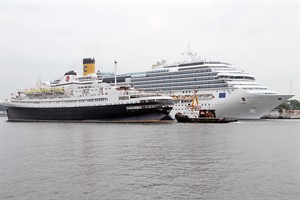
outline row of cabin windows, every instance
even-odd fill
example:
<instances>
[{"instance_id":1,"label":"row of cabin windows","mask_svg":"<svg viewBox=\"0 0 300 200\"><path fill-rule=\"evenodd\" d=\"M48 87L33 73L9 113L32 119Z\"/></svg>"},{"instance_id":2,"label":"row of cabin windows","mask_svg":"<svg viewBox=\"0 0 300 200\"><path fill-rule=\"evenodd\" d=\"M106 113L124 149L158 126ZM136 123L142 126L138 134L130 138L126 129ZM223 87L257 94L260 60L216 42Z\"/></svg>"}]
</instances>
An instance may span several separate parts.
<instances>
[{"instance_id":1,"label":"row of cabin windows","mask_svg":"<svg viewBox=\"0 0 300 200\"><path fill-rule=\"evenodd\" d=\"M80 92L85 91L86 92L90 90L82 89L84 90L75 90L75 92ZM98 89L89 89L92 91L98 91ZM71 90L71 92L72 92L72 91Z\"/></svg>"},{"instance_id":2,"label":"row of cabin windows","mask_svg":"<svg viewBox=\"0 0 300 200\"><path fill-rule=\"evenodd\" d=\"M96 101L94 102L103 101L108 101L108 99L107 98L103 98L101 99L97 99L81 100L77 100L79 101L75 100L59 101L44 101L41 103L75 103L79 102L80 103L88 101L86 102L92 102ZM19 101L22 102L27 103L31 103L38 104L42 102L32 101Z\"/></svg>"},{"instance_id":3,"label":"row of cabin windows","mask_svg":"<svg viewBox=\"0 0 300 200\"><path fill-rule=\"evenodd\" d=\"M148 77L159 76L176 75L188 74L195 73L200 73L207 72L211 72L211 69L201 69L199 70L191 70L193 71L189 70L182 71L172 72L168 72L156 74L150 74L148 75L149 74L145 75Z\"/></svg>"},{"instance_id":4,"label":"row of cabin windows","mask_svg":"<svg viewBox=\"0 0 300 200\"><path fill-rule=\"evenodd\" d=\"M219 72L228 71L230 71L239 72L235 69L231 68L220 68L216 70ZM215 68L217 67L212 67Z\"/></svg>"},{"instance_id":5,"label":"row of cabin windows","mask_svg":"<svg viewBox=\"0 0 300 200\"><path fill-rule=\"evenodd\" d=\"M189 82L173 83L167 84L153 85L149 85L139 86L134 84L132 85L136 88L144 88L142 89L149 88L153 88L170 87L183 86L190 85L195 86L195 84L200 85L202 86L200 87L206 87L210 85L217 85L221 83L225 83L222 81L216 81L210 82L207 81L199 83L195 82Z\"/></svg>"},{"instance_id":6,"label":"row of cabin windows","mask_svg":"<svg viewBox=\"0 0 300 200\"><path fill-rule=\"evenodd\" d=\"M82 86L77 88L79 88L79 89L92 88L92 86Z\"/></svg>"},{"instance_id":7,"label":"row of cabin windows","mask_svg":"<svg viewBox=\"0 0 300 200\"><path fill-rule=\"evenodd\" d=\"M197 70L202 69L210 69L206 66L196 66L196 67L182 68L178 69L178 71L183 71L192 70L196 70L199 69Z\"/></svg>"},{"instance_id":8,"label":"row of cabin windows","mask_svg":"<svg viewBox=\"0 0 300 200\"><path fill-rule=\"evenodd\" d=\"M200 86L196 86L196 89L195 86L185 87L177 87L169 88L171 87L155 88L148 88L150 89L145 88L145 89L143 88L144 91L151 92L169 91L177 91L186 90L203 89L214 89L228 87L228 85L226 84L223 84L219 85L214 85Z\"/></svg>"},{"instance_id":9,"label":"row of cabin windows","mask_svg":"<svg viewBox=\"0 0 300 200\"><path fill-rule=\"evenodd\" d=\"M91 102L95 102L104 101L108 101L108 99L106 98L102 98L100 99L93 99L83 100L79 100L79 102L86 102L84 101Z\"/></svg>"},{"instance_id":10,"label":"row of cabin windows","mask_svg":"<svg viewBox=\"0 0 300 200\"><path fill-rule=\"evenodd\" d=\"M156 70L154 71L150 71L146 73L152 74L164 72L168 72L168 70Z\"/></svg>"},{"instance_id":11,"label":"row of cabin windows","mask_svg":"<svg viewBox=\"0 0 300 200\"><path fill-rule=\"evenodd\" d=\"M179 79L175 79L169 80L171 79L163 80L155 80L150 82L150 81L139 82L135 82L132 84L137 85L154 84L167 83L184 82L194 81L211 80L215 80L215 77L211 77L213 76L209 77L195 78Z\"/></svg>"},{"instance_id":12,"label":"row of cabin windows","mask_svg":"<svg viewBox=\"0 0 300 200\"><path fill-rule=\"evenodd\" d=\"M219 76L219 78L223 78L234 79L242 79L255 80L253 77L243 76Z\"/></svg>"},{"instance_id":13,"label":"row of cabin windows","mask_svg":"<svg viewBox=\"0 0 300 200\"><path fill-rule=\"evenodd\" d=\"M267 90L267 88L251 88L243 87L243 89L248 90Z\"/></svg>"},{"instance_id":14,"label":"row of cabin windows","mask_svg":"<svg viewBox=\"0 0 300 200\"><path fill-rule=\"evenodd\" d=\"M197 68L199 69L194 70L196 69L187 69L183 71L177 71L173 72L175 71L171 72L167 71L166 72L150 73L149 72L145 75L148 77L155 76L163 76L167 75L180 74L198 73L209 72L212 70L207 68L203 69L201 69Z\"/></svg>"},{"instance_id":15,"label":"row of cabin windows","mask_svg":"<svg viewBox=\"0 0 300 200\"><path fill-rule=\"evenodd\" d=\"M188 82L183 82L173 83L158 84L151 82L150 82L147 84L133 84L133 87L138 88L149 88L166 87L170 87L186 85L207 85L216 84L225 83L225 81L202 81L204 82L198 81L190 81Z\"/></svg>"},{"instance_id":16,"label":"row of cabin windows","mask_svg":"<svg viewBox=\"0 0 300 200\"><path fill-rule=\"evenodd\" d=\"M197 74L197 73L201 74L209 72L211 72L211 70L209 69L204 69L206 70L201 70L185 71L170 72L166 72L155 74L150 74L152 75L147 74L147 75L140 78L136 77L131 77L138 80L145 78L143 77L152 78L156 78L162 76L179 76L184 75Z\"/></svg>"},{"instance_id":17,"label":"row of cabin windows","mask_svg":"<svg viewBox=\"0 0 300 200\"><path fill-rule=\"evenodd\" d=\"M175 104L175 107L184 107L187 105L179 104ZM180 103L191 103L191 101L184 100ZM198 104L201 106L209 106L212 104Z\"/></svg>"},{"instance_id":18,"label":"row of cabin windows","mask_svg":"<svg viewBox=\"0 0 300 200\"><path fill-rule=\"evenodd\" d=\"M139 78L147 76L149 74L159 74L164 73L170 71L167 69L163 69L165 70L160 70L150 71L143 73L132 73L126 74L124 75L128 75L132 77L133 78Z\"/></svg>"},{"instance_id":19,"label":"row of cabin windows","mask_svg":"<svg viewBox=\"0 0 300 200\"><path fill-rule=\"evenodd\" d=\"M169 79L173 80L171 79L184 78L196 77L211 76L215 76L218 74L215 72L209 72L207 73L190 73L183 75L170 74L169 76L158 76L154 77L140 78L133 78L132 77L131 82L138 82L143 81L156 80Z\"/></svg>"},{"instance_id":20,"label":"row of cabin windows","mask_svg":"<svg viewBox=\"0 0 300 200\"><path fill-rule=\"evenodd\" d=\"M122 96L118 98L120 99L118 100L129 100L129 96Z\"/></svg>"}]
</instances>

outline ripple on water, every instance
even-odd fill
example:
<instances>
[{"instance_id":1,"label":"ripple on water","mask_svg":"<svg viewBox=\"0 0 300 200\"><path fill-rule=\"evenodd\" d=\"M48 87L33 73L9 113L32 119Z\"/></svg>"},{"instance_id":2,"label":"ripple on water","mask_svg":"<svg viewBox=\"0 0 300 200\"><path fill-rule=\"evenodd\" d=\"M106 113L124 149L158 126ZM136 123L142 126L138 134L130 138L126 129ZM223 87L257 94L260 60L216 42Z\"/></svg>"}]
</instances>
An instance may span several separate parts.
<instances>
[{"instance_id":1,"label":"ripple on water","mask_svg":"<svg viewBox=\"0 0 300 200\"><path fill-rule=\"evenodd\" d=\"M9 123L1 119L1 171L2 199L159 199L283 199L298 199L299 171L299 120L282 120L245 121L225 125L185 124L104 124L52 123Z\"/></svg>"}]
</instances>

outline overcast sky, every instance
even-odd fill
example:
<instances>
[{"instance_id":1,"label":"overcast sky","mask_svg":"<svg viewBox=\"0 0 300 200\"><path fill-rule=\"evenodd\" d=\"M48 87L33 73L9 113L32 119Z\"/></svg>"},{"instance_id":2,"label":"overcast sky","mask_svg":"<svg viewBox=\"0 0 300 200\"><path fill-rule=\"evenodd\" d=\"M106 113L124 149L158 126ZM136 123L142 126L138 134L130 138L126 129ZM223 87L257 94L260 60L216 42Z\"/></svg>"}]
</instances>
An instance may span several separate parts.
<instances>
[{"instance_id":1,"label":"overcast sky","mask_svg":"<svg viewBox=\"0 0 300 200\"><path fill-rule=\"evenodd\" d=\"M56 1L1 1L1 99L9 98L11 92L21 88L32 88L38 79L49 81L62 76L66 71L73 69L82 75L82 58L90 56L95 56L97 70L111 73L114 69L114 60L118 60L118 72L122 73L147 70L158 60L165 58L170 63L181 60L181 53L186 51L188 45L203 58L228 62L254 76L258 82L280 93L294 93L299 100L299 1L293 1L161 1L84 1L80 2Z\"/></svg>"}]
</instances>

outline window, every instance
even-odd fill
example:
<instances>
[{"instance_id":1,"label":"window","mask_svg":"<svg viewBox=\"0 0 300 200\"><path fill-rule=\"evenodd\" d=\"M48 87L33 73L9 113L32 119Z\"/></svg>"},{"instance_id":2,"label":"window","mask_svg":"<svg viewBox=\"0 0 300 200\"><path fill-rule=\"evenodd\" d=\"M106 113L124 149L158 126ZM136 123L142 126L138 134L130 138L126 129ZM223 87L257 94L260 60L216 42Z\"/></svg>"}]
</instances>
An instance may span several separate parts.
<instances>
[{"instance_id":1,"label":"window","mask_svg":"<svg viewBox=\"0 0 300 200\"><path fill-rule=\"evenodd\" d=\"M119 100L129 100L129 97L127 96L121 96L120 95Z\"/></svg>"},{"instance_id":2,"label":"window","mask_svg":"<svg viewBox=\"0 0 300 200\"><path fill-rule=\"evenodd\" d=\"M219 98L226 98L226 93L219 93Z\"/></svg>"}]
</instances>

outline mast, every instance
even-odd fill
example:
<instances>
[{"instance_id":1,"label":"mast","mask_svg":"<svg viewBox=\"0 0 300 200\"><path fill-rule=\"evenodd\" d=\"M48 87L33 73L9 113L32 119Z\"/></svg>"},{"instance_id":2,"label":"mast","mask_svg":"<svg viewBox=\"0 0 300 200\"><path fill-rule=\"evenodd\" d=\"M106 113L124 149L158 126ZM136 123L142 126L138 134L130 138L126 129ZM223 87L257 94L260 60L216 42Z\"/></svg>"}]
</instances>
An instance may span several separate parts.
<instances>
[{"instance_id":1,"label":"mast","mask_svg":"<svg viewBox=\"0 0 300 200\"><path fill-rule=\"evenodd\" d=\"M114 76L115 82L115 89L117 85L117 80L116 76L117 70L116 72L117 65L117 61L116 60L114 61L115 65L115 78Z\"/></svg>"}]
</instances>

